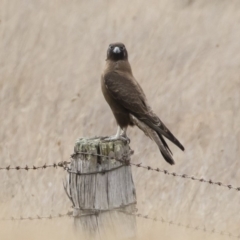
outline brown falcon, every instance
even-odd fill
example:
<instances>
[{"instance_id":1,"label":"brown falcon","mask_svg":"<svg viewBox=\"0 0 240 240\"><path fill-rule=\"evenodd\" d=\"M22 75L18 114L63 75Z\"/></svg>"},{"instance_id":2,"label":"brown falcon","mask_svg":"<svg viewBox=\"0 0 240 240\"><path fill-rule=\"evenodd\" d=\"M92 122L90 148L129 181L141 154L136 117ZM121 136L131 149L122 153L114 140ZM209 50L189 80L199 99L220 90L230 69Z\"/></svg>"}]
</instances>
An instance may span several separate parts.
<instances>
[{"instance_id":1,"label":"brown falcon","mask_svg":"<svg viewBox=\"0 0 240 240\"><path fill-rule=\"evenodd\" d=\"M111 109L114 115L118 125L118 130L116 135L113 139L117 139L122 137L126 137L126 131L128 126L136 125L157 144L165 160L170 164L174 164L174 161L172 157L172 153L164 138L165 137L171 141L181 149L184 151L184 147L174 136L154 112L149 105L145 95L141 87L133 76L131 67L128 60L128 54L125 46L121 43L114 43L109 45L107 53L106 67L102 75L101 82L103 94Z\"/></svg>"}]
</instances>

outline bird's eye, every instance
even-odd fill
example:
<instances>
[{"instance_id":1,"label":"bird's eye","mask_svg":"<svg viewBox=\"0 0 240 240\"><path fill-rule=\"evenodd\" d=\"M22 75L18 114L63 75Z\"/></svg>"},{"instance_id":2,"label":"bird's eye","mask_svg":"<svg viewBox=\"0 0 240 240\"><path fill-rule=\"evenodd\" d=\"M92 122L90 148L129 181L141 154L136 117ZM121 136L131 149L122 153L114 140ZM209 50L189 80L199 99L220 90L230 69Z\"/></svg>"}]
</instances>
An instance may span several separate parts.
<instances>
[{"instance_id":1,"label":"bird's eye","mask_svg":"<svg viewBox=\"0 0 240 240\"><path fill-rule=\"evenodd\" d=\"M113 46L111 45L108 46L110 47L108 48L113 49Z\"/></svg>"}]
</instances>

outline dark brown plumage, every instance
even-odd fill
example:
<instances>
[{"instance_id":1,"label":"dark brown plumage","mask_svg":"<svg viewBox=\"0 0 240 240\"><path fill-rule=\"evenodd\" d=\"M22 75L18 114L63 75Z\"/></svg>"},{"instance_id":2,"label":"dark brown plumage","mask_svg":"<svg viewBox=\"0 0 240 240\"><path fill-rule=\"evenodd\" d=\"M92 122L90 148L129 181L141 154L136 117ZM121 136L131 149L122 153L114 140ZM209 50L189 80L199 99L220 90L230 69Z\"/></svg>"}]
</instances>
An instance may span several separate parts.
<instances>
[{"instance_id":1,"label":"dark brown plumage","mask_svg":"<svg viewBox=\"0 0 240 240\"><path fill-rule=\"evenodd\" d=\"M140 86L133 76L131 67L128 61L128 53L123 43L115 43L114 44L110 44L107 53L107 61L105 69L101 79L102 89L103 94L111 109L119 126L126 135L126 130L129 125L131 126L136 125L158 145L160 151L167 162L174 165L174 161L172 157L172 153L163 137L163 136L167 138L180 148L182 151L184 148L181 143L180 143L152 110L147 101L145 94ZM119 137L118 133L115 137Z\"/></svg>"}]
</instances>

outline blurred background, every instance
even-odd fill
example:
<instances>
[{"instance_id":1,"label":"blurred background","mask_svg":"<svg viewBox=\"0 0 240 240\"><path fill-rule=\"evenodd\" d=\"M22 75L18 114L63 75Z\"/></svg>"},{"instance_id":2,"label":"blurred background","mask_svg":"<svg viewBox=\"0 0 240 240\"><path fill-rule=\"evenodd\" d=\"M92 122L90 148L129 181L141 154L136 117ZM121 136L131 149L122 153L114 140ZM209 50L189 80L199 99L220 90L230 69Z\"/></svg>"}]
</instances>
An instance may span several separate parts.
<instances>
[{"instance_id":1,"label":"blurred background","mask_svg":"<svg viewBox=\"0 0 240 240\"><path fill-rule=\"evenodd\" d=\"M136 151L131 161L175 172L187 174L223 182L235 186L240 186L240 165L239 161L240 147L240 79L239 75L240 63L240 34L239 30L240 18L240 2L223 0L183 0L115 1L91 0L87 1L77 0L70 1L62 0L49 1L45 0L0 0L0 158L0 167L13 166L38 165L68 160L77 138L99 135L114 135L117 127L111 111L104 99L100 87L100 77L105 65L106 51L109 43L120 41L126 45L134 75L144 90L151 106L162 120L184 145L186 150L182 152L170 142L176 165L170 166L163 159L156 145L137 128L130 129L128 134L131 139L131 148ZM240 234L240 209L239 192L225 188L178 178L138 168L132 168L137 193L139 213L171 221ZM41 171L0 171L0 218L57 214L71 210L71 204L62 187L62 180L66 174L63 170L46 169ZM17 221L0 221L0 239L80 239L73 229L73 221L70 217L51 220ZM229 239L224 236L186 229L137 218L139 239Z\"/></svg>"}]
</instances>

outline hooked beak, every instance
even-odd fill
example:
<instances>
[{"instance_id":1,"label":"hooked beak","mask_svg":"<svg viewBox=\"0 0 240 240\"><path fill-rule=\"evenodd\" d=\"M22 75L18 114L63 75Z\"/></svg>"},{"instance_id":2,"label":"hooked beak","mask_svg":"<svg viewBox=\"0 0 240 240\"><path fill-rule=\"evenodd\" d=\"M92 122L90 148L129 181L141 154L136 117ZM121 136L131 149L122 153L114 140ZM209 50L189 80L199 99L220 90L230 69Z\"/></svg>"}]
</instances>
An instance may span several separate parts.
<instances>
[{"instance_id":1,"label":"hooked beak","mask_svg":"<svg viewBox=\"0 0 240 240\"><path fill-rule=\"evenodd\" d=\"M120 48L116 46L115 48L114 46L113 52L116 53L120 53L121 52Z\"/></svg>"}]
</instances>

